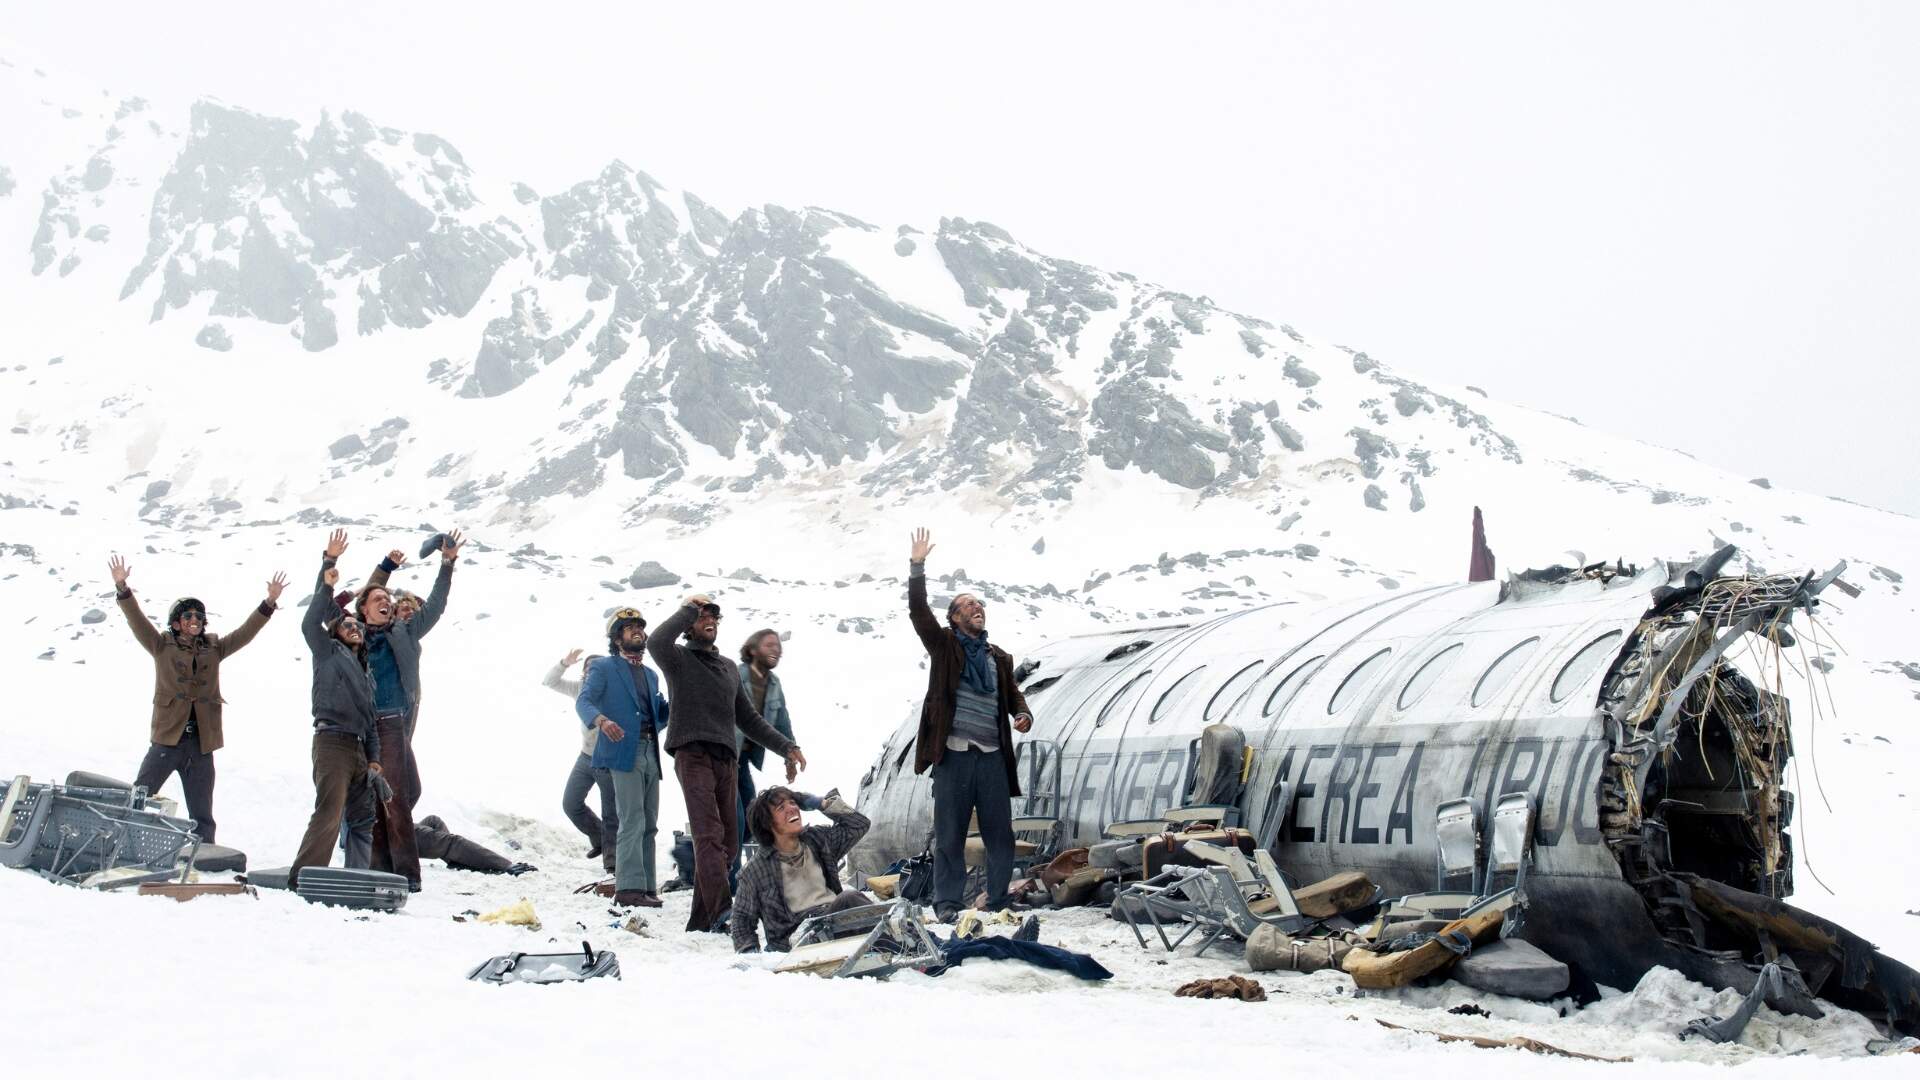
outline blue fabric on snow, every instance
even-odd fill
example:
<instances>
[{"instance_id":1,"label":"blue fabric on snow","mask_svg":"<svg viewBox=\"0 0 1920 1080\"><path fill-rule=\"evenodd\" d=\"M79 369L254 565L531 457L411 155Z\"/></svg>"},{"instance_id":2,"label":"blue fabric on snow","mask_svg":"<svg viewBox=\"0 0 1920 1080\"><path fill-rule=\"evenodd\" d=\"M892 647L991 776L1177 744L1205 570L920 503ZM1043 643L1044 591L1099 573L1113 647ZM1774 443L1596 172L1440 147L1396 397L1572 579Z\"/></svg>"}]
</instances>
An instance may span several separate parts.
<instances>
[{"instance_id":1,"label":"blue fabric on snow","mask_svg":"<svg viewBox=\"0 0 1920 1080\"><path fill-rule=\"evenodd\" d=\"M955 966L970 958L1020 960L1046 969L1064 971L1084 980L1097 981L1113 978L1113 974L1088 955L1037 942L1018 941L1008 937L989 936L967 940L936 940L940 945L943 958L947 966Z\"/></svg>"}]
</instances>

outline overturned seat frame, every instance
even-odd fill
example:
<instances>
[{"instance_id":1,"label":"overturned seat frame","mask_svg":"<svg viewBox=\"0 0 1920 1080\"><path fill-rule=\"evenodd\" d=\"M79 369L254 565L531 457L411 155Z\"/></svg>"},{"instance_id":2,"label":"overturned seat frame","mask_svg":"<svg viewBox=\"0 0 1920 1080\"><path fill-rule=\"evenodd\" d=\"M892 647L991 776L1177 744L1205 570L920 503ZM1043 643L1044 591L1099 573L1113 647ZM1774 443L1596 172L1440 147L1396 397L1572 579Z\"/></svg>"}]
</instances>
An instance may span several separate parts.
<instances>
[{"instance_id":1,"label":"overturned seat frame","mask_svg":"<svg viewBox=\"0 0 1920 1080\"><path fill-rule=\"evenodd\" d=\"M810 970L828 977L884 977L904 968L923 969L942 965L941 947L926 928L923 908L909 900L898 899L808 918L796 930L791 940L794 953L840 940L854 941L846 947L844 957L830 970L824 970L824 964L806 965L789 962L779 970Z\"/></svg>"},{"instance_id":2,"label":"overturned seat frame","mask_svg":"<svg viewBox=\"0 0 1920 1080\"><path fill-rule=\"evenodd\" d=\"M1268 852L1258 851L1251 867L1240 850L1194 841L1187 850L1215 864L1202 867L1173 867L1149 880L1122 887L1113 904L1132 929L1143 949L1148 943L1139 923L1143 917L1152 927L1167 951L1177 951L1196 930L1204 934L1195 956L1203 955L1214 943L1229 934L1244 941L1261 925L1270 925L1290 935L1303 931L1314 921L1301 914L1290 890ZM1264 894L1274 897L1277 911L1263 915L1251 910L1250 897ZM1168 938L1167 924L1186 923L1186 928L1174 939Z\"/></svg>"}]
</instances>

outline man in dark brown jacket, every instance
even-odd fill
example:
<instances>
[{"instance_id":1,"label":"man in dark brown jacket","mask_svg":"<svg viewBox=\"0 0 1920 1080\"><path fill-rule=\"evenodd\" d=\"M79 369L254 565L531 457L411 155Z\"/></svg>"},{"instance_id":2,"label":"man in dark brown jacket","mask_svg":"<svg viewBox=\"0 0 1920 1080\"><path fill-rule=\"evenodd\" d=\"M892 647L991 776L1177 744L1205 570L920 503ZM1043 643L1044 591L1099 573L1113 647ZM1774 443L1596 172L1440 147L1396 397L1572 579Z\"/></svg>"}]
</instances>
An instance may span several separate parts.
<instances>
[{"instance_id":1,"label":"man in dark brown jacket","mask_svg":"<svg viewBox=\"0 0 1920 1080\"><path fill-rule=\"evenodd\" d=\"M1011 799L1019 794L1013 731L1027 732L1033 723L1025 700L1014 680L1012 656L987 641L984 604L970 592L957 595L948 606L946 626L937 621L928 604L924 562L933 548L928 531L920 528L912 536L908 593L909 617L929 656L929 680L916 742L915 773L934 770L934 907L940 917L951 921L964 901L965 845L970 820L977 811L981 838L986 850L986 896L989 907L1003 906L1011 878L1014 850Z\"/></svg>"},{"instance_id":2,"label":"man in dark brown jacket","mask_svg":"<svg viewBox=\"0 0 1920 1080\"><path fill-rule=\"evenodd\" d=\"M155 678L149 749L140 766L134 783L156 794L170 775L179 774L189 815L202 842L214 843L216 826L212 806L215 772L213 753L223 746L223 704L218 678L220 662L246 645L264 628L287 581L278 573L268 582L266 598L233 633L223 636L205 631L206 609L197 598L178 599L169 611L167 632L156 630L128 588L129 565L116 554L109 563L119 606L137 641L154 658Z\"/></svg>"}]
</instances>

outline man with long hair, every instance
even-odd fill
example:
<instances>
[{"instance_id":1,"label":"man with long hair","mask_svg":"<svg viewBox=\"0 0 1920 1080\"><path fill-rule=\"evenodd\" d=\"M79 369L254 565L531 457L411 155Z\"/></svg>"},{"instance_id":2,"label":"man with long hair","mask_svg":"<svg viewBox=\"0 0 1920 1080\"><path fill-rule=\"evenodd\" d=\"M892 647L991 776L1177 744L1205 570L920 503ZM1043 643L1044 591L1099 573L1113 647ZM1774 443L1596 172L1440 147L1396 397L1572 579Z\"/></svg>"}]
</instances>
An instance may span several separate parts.
<instances>
[{"instance_id":1,"label":"man with long hair","mask_svg":"<svg viewBox=\"0 0 1920 1080\"><path fill-rule=\"evenodd\" d=\"M742 872L729 925L736 953L761 949L760 928L764 926L767 951L787 951L792 933L805 919L872 902L862 891L843 889L837 872L840 861L868 831L871 821L840 799L837 789L820 798L777 786L760 793L748 807L748 825L761 851ZM802 810L819 810L831 820L831 826L805 826Z\"/></svg>"},{"instance_id":2,"label":"man with long hair","mask_svg":"<svg viewBox=\"0 0 1920 1080\"><path fill-rule=\"evenodd\" d=\"M945 626L936 620L928 604L925 562L934 547L924 527L911 536L908 606L911 622L929 657L928 681L915 747L915 774L934 771L934 901L936 914L950 922L968 898L961 895L966 878L965 847L970 819L977 813L981 838L986 850L986 899L989 907L1004 906L1012 872L1014 850L1011 799L1019 794L1013 732L1028 732L1033 722L1025 699L1015 682L1011 655L987 641L985 604L972 593L959 593L949 602Z\"/></svg>"}]
</instances>

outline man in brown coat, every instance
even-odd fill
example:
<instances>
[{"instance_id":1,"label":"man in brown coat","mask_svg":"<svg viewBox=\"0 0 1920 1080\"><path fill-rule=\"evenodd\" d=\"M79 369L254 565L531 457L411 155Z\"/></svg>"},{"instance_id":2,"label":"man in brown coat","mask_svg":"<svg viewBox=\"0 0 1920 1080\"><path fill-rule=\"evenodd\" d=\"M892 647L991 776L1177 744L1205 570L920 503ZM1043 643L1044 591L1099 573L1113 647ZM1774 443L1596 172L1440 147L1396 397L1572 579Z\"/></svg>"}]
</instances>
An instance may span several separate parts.
<instances>
[{"instance_id":1,"label":"man in brown coat","mask_svg":"<svg viewBox=\"0 0 1920 1080\"><path fill-rule=\"evenodd\" d=\"M925 528L912 535L908 597L910 621L929 655L929 680L916 742L915 774L932 769L934 788L934 907L939 917L951 921L966 898L962 896L966 876L965 845L970 820L977 811L981 838L986 850L986 897L989 907L1003 906L1012 872L1014 850L1011 799L1019 794L1013 731L1027 732L1033 724L1026 701L1015 682L1011 655L987 642L985 605L971 593L959 594L949 603L946 626L937 621L928 604L924 562L934 547Z\"/></svg>"},{"instance_id":2,"label":"man in brown coat","mask_svg":"<svg viewBox=\"0 0 1920 1080\"><path fill-rule=\"evenodd\" d=\"M155 794L171 775L179 774L188 813L202 842L213 843L216 827L212 807L215 772L213 755L224 743L219 671L221 661L247 645L265 626L287 581L277 572L267 585L267 597L235 631L225 636L206 632L206 607L194 597L176 600L168 614L168 631L158 631L143 612L127 584L129 565L117 555L108 564L116 588L117 602L138 643L154 658L155 674L150 744L134 782Z\"/></svg>"}]
</instances>

